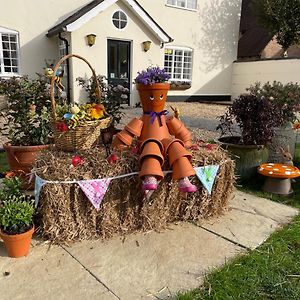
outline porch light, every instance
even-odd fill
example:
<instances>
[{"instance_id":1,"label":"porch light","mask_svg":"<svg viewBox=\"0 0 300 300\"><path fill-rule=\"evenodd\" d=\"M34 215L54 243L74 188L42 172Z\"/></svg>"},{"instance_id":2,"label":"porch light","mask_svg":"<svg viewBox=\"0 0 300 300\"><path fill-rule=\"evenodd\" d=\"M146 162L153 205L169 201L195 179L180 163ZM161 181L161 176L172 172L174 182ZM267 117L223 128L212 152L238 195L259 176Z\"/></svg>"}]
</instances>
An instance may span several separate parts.
<instances>
[{"instance_id":1,"label":"porch light","mask_svg":"<svg viewBox=\"0 0 300 300\"><path fill-rule=\"evenodd\" d=\"M143 49L146 53L150 48L151 44L151 41L145 41L141 44L143 44Z\"/></svg>"},{"instance_id":2,"label":"porch light","mask_svg":"<svg viewBox=\"0 0 300 300\"><path fill-rule=\"evenodd\" d=\"M87 42L90 47L94 45L95 44L96 36L95 34L89 34L85 37L87 38Z\"/></svg>"}]
</instances>

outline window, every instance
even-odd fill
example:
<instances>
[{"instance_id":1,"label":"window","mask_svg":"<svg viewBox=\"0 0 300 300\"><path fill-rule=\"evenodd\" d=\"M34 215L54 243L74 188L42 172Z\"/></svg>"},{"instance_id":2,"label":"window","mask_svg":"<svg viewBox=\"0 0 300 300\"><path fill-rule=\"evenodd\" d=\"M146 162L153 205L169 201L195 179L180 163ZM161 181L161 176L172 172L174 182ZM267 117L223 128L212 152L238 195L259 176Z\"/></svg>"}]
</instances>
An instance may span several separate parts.
<instances>
[{"instance_id":1,"label":"window","mask_svg":"<svg viewBox=\"0 0 300 300\"><path fill-rule=\"evenodd\" d=\"M113 23L116 28L121 29L125 28L127 24L127 17L125 13L121 11L117 11L113 14L112 19Z\"/></svg>"},{"instance_id":2,"label":"window","mask_svg":"<svg viewBox=\"0 0 300 300\"><path fill-rule=\"evenodd\" d=\"M197 7L197 0L167 0L167 4L174 6L181 7L179 8L196 9Z\"/></svg>"},{"instance_id":3,"label":"window","mask_svg":"<svg viewBox=\"0 0 300 300\"><path fill-rule=\"evenodd\" d=\"M20 72L19 67L19 43L18 32L1 27L0 28L0 76L14 76L19 75Z\"/></svg>"},{"instance_id":4,"label":"window","mask_svg":"<svg viewBox=\"0 0 300 300\"><path fill-rule=\"evenodd\" d=\"M167 73L171 76L171 80L176 81L191 81L192 77L192 50L188 48L181 47L178 47L174 48L166 48L165 50L165 54L164 67Z\"/></svg>"},{"instance_id":5,"label":"window","mask_svg":"<svg viewBox=\"0 0 300 300\"><path fill-rule=\"evenodd\" d=\"M67 51L65 42L61 40L59 40L59 57L60 59L67 54ZM65 60L61 65L61 69L62 67L63 74L68 74L66 73L67 71L67 64Z\"/></svg>"}]
</instances>

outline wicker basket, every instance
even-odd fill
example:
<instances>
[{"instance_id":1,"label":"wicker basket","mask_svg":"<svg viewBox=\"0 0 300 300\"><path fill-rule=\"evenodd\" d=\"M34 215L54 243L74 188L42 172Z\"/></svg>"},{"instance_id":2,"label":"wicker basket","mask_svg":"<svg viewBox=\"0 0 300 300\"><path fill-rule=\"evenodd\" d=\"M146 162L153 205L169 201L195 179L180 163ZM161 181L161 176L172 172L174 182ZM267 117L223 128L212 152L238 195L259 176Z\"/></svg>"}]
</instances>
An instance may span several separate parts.
<instances>
[{"instance_id":1,"label":"wicker basket","mask_svg":"<svg viewBox=\"0 0 300 300\"><path fill-rule=\"evenodd\" d=\"M55 87L55 76L53 76L51 80L50 93L52 109L53 124L54 140L56 148L60 150L71 152L71 151L82 150L90 149L98 140L100 136L100 130L108 127L111 121L110 117L94 121L89 121L84 125L78 126L66 132L62 132L57 129L57 124L62 121L57 118L54 85ZM96 96L99 100L101 96L101 91L97 77L95 71L87 60L80 56L75 54L69 54L60 59L60 60L55 67L53 73L55 74L62 63L69 58L75 57L84 61L88 65L92 72L93 77L96 84Z\"/></svg>"}]
</instances>

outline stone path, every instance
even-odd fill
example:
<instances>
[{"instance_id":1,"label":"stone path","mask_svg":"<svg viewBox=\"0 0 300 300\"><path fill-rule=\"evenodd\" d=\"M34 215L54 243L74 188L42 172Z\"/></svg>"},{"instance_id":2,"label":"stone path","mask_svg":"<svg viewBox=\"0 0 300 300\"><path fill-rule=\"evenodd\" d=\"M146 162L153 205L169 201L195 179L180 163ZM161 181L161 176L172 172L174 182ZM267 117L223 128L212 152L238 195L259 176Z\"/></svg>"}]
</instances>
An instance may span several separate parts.
<instances>
[{"instance_id":1,"label":"stone path","mask_svg":"<svg viewBox=\"0 0 300 300\"><path fill-rule=\"evenodd\" d=\"M169 229L159 233L155 232L129 235L125 239L118 237L105 241L87 241L75 244L70 247L52 246L46 242L35 240L32 243L31 253L28 257L19 259L11 259L7 257L3 244L0 243L0 300L23 299L73 299L96 299L107 300L119 299L130 300L173 299L178 290L189 290L197 287L203 282L204 276L214 268L220 266L230 259L237 255L246 253L248 249L253 249L263 243L271 233L290 221L298 213L296 209L277 203L241 192L236 191L230 203L230 210L220 218L195 224L187 223L181 223L170 225Z\"/></svg>"}]
</instances>

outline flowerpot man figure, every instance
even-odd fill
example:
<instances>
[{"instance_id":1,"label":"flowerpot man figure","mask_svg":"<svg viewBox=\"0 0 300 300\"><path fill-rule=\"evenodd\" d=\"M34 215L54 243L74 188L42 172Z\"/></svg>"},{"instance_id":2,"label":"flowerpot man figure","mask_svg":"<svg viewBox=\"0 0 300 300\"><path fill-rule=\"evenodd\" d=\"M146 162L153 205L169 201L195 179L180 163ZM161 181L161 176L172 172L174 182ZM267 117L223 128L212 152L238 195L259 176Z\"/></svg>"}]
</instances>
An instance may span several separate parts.
<instances>
[{"instance_id":1,"label":"flowerpot man figure","mask_svg":"<svg viewBox=\"0 0 300 300\"><path fill-rule=\"evenodd\" d=\"M178 181L178 187L181 192L193 192L197 191L196 186L191 183L188 177L194 175L195 172L190 162L192 157L190 152L186 148L191 146L191 135L182 122L170 114L164 109L170 84L165 82L168 78L166 73L157 67L153 68L149 68L141 73L136 79L137 87L141 100L143 110L143 114L141 118L135 118L128 123L122 131L117 134L113 142L113 147L119 149L125 148L131 145L134 136L138 137L138 142L140 146L140 155L139 160L140 168L139 175L143 182L142 186L143 190L156 190L158 186L158 181L164 177L162 167L166 160L172 169L172 178ZM145 78L149 74L149 78L150 84L143 84L146 83L138 78L140 77Z\"/></svg>"}]
</instances>

